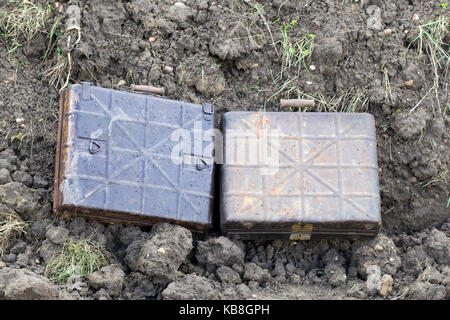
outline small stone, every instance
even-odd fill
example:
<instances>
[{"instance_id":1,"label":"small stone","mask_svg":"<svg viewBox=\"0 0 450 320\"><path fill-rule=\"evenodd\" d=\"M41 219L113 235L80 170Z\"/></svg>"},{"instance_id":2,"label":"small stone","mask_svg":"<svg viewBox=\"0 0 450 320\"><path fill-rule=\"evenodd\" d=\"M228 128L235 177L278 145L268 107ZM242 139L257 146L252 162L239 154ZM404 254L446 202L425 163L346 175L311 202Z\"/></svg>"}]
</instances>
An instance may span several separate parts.
<instances>
[{"instance_id":1,"label":"small stone","mask_svg":"<svg viewBox=\"0 0 450 320\"><path fill-rule=\"evenodd\" d=\"M345 283L347 279L346 275L345 270L341 265L333 263L329 264L325 267L325 274L327 275L329 284L333 287L338 287L344 284L346 284Z\"/></svg>"},{"instance_id":2,"label":"small stone","mask_svg":"<svg viewBox=\"0 0 450 320\"><path fill-rule=\"evenodd\" d=\"M258 69L259 65L257 63L253 63L255 64L252 64L249 68L253 70L254 69Z\"/></svg>"},{"instance_id":3,"label":"small stone","mask_svg":"<svg viewBox=\"0 0 450 320\"><path fill-rule=\"evenodd\" d=\"M15 182L10 182L0 186L0 202L10 207L18 213L22 215L23 218L27 219L31 217L38 211L41 206L37 200L37 196L33 190L28 188L21 183Z\"/></svg>"},{"instance_id":4,"label":"small stone","mask_svg":"<svg viewBox=\"0 0 450 320\"><path fill-rule=\"evenodd\" d=\"M39 259L35 259L35 263L38 264L40 264L40 260Z\"/></svg>"},{"instance_id":5,"label":"small stone","mask_svg":"<svg viewBox=\"0 0 450 320\"><path fill-rule=\"evenodd\" d=\"M381 10L378 6L374 5L369 5L371 6L367 7L366 12L368 13L369 17L367 20L367 28L370 29L379 31L383 30L383 28L381 16Z\"/></svg>"},{"instance_id":6,"label":"small stone","mask_svg":"<svg viewBox=\"0 0 450 320\"><path fill-rule=\"evenodd\" d=\"M170 283L167 288L163 290L161 294L164 299L169 300L184 300L188 299L201 300L215 300L219 299L220 295L220 290L217 289L214 282L204 277L203 277L190 274L183 277L176 281Z\"/></svg>"},{"instance_id":7,"label":"small stone","mask_svg":"<svg viewBox=\"0 0 450 320\"><path fill-rule=\"evenodd\" d=\"M208 240L198 242L196 255L197 261L201 264L205 265L209 271L214 271L218 267L225 265L227 266L231 266L234 264L238 264L242 265L244 261L244 254L241 248L228 238L222 236L218 238L212 238Z\"/></svg>"},{"instance_id":8,"label":"small stone","mask_svg":"<svg viewBox=\"0 0 450 320\"><path fill-rule=\"evenodd\" d=\"M239 284L241 283L241 279L238 273L229 267L225 266L220 266L216 271L217 276L219 280L223 283Z\"/></svg>"},{"instance_id":9,"label":"small stone","mask_svg":"<svg viewBox=\"0 0 450 320\"><path fill-rule=\"evenodd\" d=\"M384 250L383 246L382 246L378 244L374 246L374 250L377 251L383 251Z\"/></svg>"},{"instance_id":10,"label":"small stone","mask_svg":"<svg viewBox=\"0 0 450 320\"><path fill-rule=\"evenodd\" d=\"M246 299L251 295L251 291L248 287L247 285L243 284L239 284L236 288L236 292L238 295L239 299Z\"/></svg>"},{"instance_id":11,"label":"small stone","mask_svg":"<svg viewBox=\"0 0 450 320\"><path fill-rule=\"evenodd\" d=\"M381 278L381 282L380 287L378 291L379 294L384 297L388 296L392 291L393 280L392 276L386 274Z\"/></svg>"},{"instance_id":12,"label":"small stone","mask_svg":"<svg viewBox=\"0 0 450 320\"><path fill-rule=\"evenodd\" d=\"M53 227L55 228L50 228L46 233L46 238L50 241L55 244L61 245L65 242L69 235L69 230L65 228L61 227Z\"/></svg>"},{"instance_id":13,"label":"small stone","mask_svg":"<svg viewBox=\"0 0 450 320\"><path fill-rule=\"evenodd\" d=\"M0 269L1 269L6 267L6 263L2 261L0 261Z\"/></svg>"},{"instance_id":14,"label":"small stone","mask_svg":"<svg viewBox=\"0 0 450 320\"><path fill-rule=\"evenodd\" d=\"M39 175L35 175L33 178L33 187L36 188L47 188L48 186L48 182L43 178Z\"/></svg>"},{"instance_id":15,"label":"small stone","mask_svg":"<svg viewBox=\"0 0 450 320\"><path fill-rule=\"evenodd\" d=\"M0 171L0 185L6 184L7 183L11 181L11 179L10 174L8 170L4 168L1 168Z\"/></svg>"},{"instance_id":16,"label":"small stone","mask_svg":"<svg viewBox=\"0 0 450 320\"><path fill-rule=\"evenodd\" d=\"M450 238L443 232L433 228L425 242L425 249L428 255L434 259L439 264L450 265Z\"/></svg>"},{"instance_id":17,"label":"small stone","mask_svg":"<svg viewBox=\"0 0 450 320\"><path fill-rule=\"evenodd\" d=\"M126 83L126 81L122 79L118 81L116 85L118 87L124 86Z\"/></svg>"},{"instance_id":18,"label":"small stone","mask_svg":"<svg viewBox=\"0 0 450 320\"><path fill-rule=\"evenodd\" d=\"M409 87L412 87L414 84L414 80L407 80L409 81L405 81L404 84Z\"/></svg>"},{"instance_id":19,"label":"small stone","mask_svg":"<svg viewBox=\"0 0 450 320\"><path fill-rule=\"evenodd\" d=\"M98 271L91 274L87 277L87 280L90 285L96 289L104 289L110 296L114 297L119 296L122 291L125 277L125 274L121 268L119 264L112 264L104 267Z\"/></svg>"},{"instance_id":20,"label":"small stone","mask_svg":"<svg viewBox=\"0 0 450 320\"><path fill-rule=\"evenodd\" d=\"M163 223L153 225L151 233L151 238L144 243L141 249L137 262L137 267L139 271L153 278L153 282L165 284L177 280L177 271L192 248L192 235L190 231L180 226Z\"/></svg>"},{"instance_id":21,"label":"small stone","mask_svg":"<svg viewBox=\"0 0 450 320\"><path fill-rule=\"evenodd\" d=\"M385 29L383 32L385 36L390 36L392 33L392 29Z\"/></svg>"},{"instance_id":22,"label":"small stone","mask_svg":"<svg viewBox=\"0 0 450 320\"><path fill-rule=\"evenodd\" d=\"M162 248L160 248L156 251L160 254L165 254L166 253L165 249L161 247Z\"/></svg>"},{"instance_id":23,"label":"small stone","mask_svg":"<svg viewBox=\"0 0 450 320\"><path fill-rule=\"evenodd\" d=\"M63 299L65 300L73 298L68 293L61 289L55 284L51 283L48 279L29 270L23 269L7 268L9 267L0 269L0 300L48 300Z\"/></svg>"},{"instance_id":24,"label":"small stone","mask_svg":"<svg viewBox=\"0 0 450 320\"><path fill-rule=\"evenodd\" d=\"M419 15L418 14L414 14L412 20L414 23L418 22L419 20Z\"/></svg>"},{"instance_id":25,"label":"small stone","mask_svg":"<svg viewBox=\"0 0 450 320\"><path fill-rule=\"evenodd\" d=\"M175 2L175 4L169 8L167 16L172 20L176 22L181 25L182 25L186 24L189 19L195 16L195 10L194 10L185 4L181 2Z\"/></svg>"},{"instance_id":26,"label":"small stone","mask_svg":"<svg viewBox=\"0 0 450 320\"><path fill-rule=\"evenodd\" d=\"M8 159L1 159L0 157L0 169L6 169L11 172L12 171L16 170L18 168Z\"/></svg>"},{"instance_id":27,"label":"small stone","mask_svg":"<svg viewBox=\"0 0 450 320\"><path fill-rule=\"evenodd\" d=\"M436 284L432 284L428 282L416 281L411 288L408 293L410 299L417 300L442 300L446 298L446 289L444 286Z\"/></svg>"},{"instance_id":28,"label":"small stone","mask_svg":"<svg viewBox=\"0 0 450 320\"><path fill-rule=\"evenodd\" d=\"M3 255L2 259L4 262L11 263L15 263L17 259L17 255L16 254L12 254L11 253Z\"/></svg>"},{"instance_id":29,"label":"small stone","mask_svg":"<svg viewBox=\"0 0 450 320\"><path fill-rule=\"evenodd\" d=\"M316 66L315 65L311 65L310 64L309 69L312 71L316 70Z\"/></svg>"},{"instance_id":30,"label":"small stone","mask_svg":"<svg viewBox=\"0 0 450 320\"><path fill-rule=\"evenodd\" d=\"M96 292L94 296L96 298L94 299L101 300L109 300L111 299L109 295L106 291L106 290L102 288Z\"/></svg>"},{"instance_id":31,"label":"small stone","mask_svg":"<svg viewBox=\"0 0 450 320\"><path fill-rule=\"evenodd\" d=\"M13 180L21 183L28 187L31 187L33 183L33 179L32 176L27 173L23 171L15 171L12 175Z\"/></svg>"},{"instance_id":32,"label":"small stone","mask_svg":"<svg viewBox=\"0 0 450 320\"><path fill-rule=\"evenodd\" d=\"M166 65L163 69L164 72L168 74L173 72L173 67L167 66Z\"/></svg>"},{"instance_id":33,"label":"small stone","mask_svg":"<svg viewBox=\"0 0 450 320\"><path fill-rule=\"evenodd\" d=\"M39 254L45 264L46 264L53 258L58 255L61 251L61 246L56 244L55 244L49 240L44 240L41 245L39 249Z\"/></svg>"},{"instance_id":34,"label":"small stone","mask_svg":"<svg viewBox=\"0 0 450 320\"><path fill-rule=\"evenodd\" d=\"M249 281L248 284L248 286L251 291L255 291L259 289L259 283L256 281Z\"/></svg>"},{"instance_id":35,"label":"small stone","mask_svg":"<svg viewBox=\"0 0 450 320\"><path fill-rule=\"evenodd\" d=\"M301 283L301 279L299 275L295 274L293 274L290 279L292 280L290 281L294 284L298 284L297 285Z\"/></svg>"},{"instance_id":36,"label":"small stone","mask_svg":"<svg viewBox=\"0 0 450 320\"><path fill-rule=\"evenodd\" d=\"M59 13L63 13L64 11L64 6L58 2L55 2L54 4L55 10L56 8Z\"/></svg>"},{"instance_id":37,"label":"small stone","mask_svg":"<svg viewBox=\"0 0 450 320\"><path fill-rule=\"evenodd\" d=\"M152 36L152 37L149 38L149 42L152 43L156 41L157 39L156 38Z\"/></svg>"},{"instance_id":38,"label":"small stone","mask_svg":"<svg viewBox=\"0 0 450 320\"><path fill-rule=\"evenodd\" d=\"M403 33L408 34L409 30L408 31L407 29L403 31L405 32Z\"/></svg>"},{"instance_id":39,"label":"small stone","mask_svg":"<svg viewBox=\"0 0 450 320\"><path fill-rule=\"evenodd\" d=\"M347 293L350 297L351 296L361 299L367 299L368 295L364 287L364 284L362 283L357 283L351 288L347 291Z\"/></svg>"},{"instance_id":40,"label":"small stone","mask_svg":"<svg viewBox=\"0 0 450 320\"><path fill-rule=\"evenodd\" d=\"M382 108L383 114L386 115L390 115L392 112L390 107L386 105L383 105Z\"/></svg>"},{"instance_id":41,"label":"small stone","mask_svg":"<svg viewBox=\"0 0 450 320\"><path fill-rule=\"evenodd\" d=\"M427 281L433 284L439 284L442 282L443 278L443 277L439 271L435 268L434 267L430 267L430 269L426 273L426 277Z\"/></svg>"},{"instance_id":42,"label":"small stone","mask_svg":"<svg viewBox=\"0 0 450 320\"><path fill-rule=\"evenodd\" d=\"M243 277L243 279L251 282L252 281L256 281L257 283L262 282L268 281L270 279L270 275L268 271L265 269L263 269L259 266L252 262L244 264L245 271ZM250 288L250 283L249 286Z\"/></svg>"},{"instance_id":43,"label":"small stone","mask_svg":"<svg viewBox=\"0 0 450 320\"><path fill-rule=\"evenodd\" d=\"M367 276L366 285L367 290L369 294L373 295L374 294L380 289L381 275L381 271L379 266L375 265L369 265L366 269Z\"/></svg>"},{"instance_id":44,"label":"small stone","mask_svg":"<svg viewBox=\"0 0 450 320\"><path fill-rule=\"evenodd\" d=\"M16 123L21 123L25 121L26 120L22 117L18 117L20 118L16 118Z\"/></svg>"}]
</instances>

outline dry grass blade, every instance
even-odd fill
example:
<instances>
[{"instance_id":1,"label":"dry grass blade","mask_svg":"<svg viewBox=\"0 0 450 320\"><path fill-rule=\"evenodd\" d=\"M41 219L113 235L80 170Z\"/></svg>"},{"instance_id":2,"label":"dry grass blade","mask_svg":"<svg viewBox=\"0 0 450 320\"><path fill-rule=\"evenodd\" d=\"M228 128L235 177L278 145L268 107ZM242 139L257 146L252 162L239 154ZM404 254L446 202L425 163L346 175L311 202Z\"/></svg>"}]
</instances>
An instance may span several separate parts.
<instances>
[{"instance_id":1,"label":"dry grass blade","mask_svg":"<svg viewBox=\"0 0 450 320\"><path fill-rule=\"evenodd\" d=\"M44 74L46 78L49 78L49 83L53 86L54 86L58 88L64 88L66 81L67 80L69 75L67 70L68 70L69 61L67 55L60 55L58 54L55 65L48 69Z\"/></svg>"},{"instance_id":2,"label":"dry grass blade","mask_svg":"<svg viewBox=\"0 0 450 320\"><path fill-rule=\"evenodd\" d=\"M279 55L279 53L276 47L274 39L269 25L266 19L265 18L260 4L256 3L250 2L250 5L256 10L258 14L261 18L269 33L270 39L271 37L272 44L274 48L277 55L278 57Z\"/></svg>"},{"instance_id":3,"label":"dry grass blade","mask_svg":"<svg viewBox=\"0 0 450 320\"><path fill-rule=\"evenodd\" d=\"M28 225L18 216L16 214L0 212L0 257L3 257L4 252L14 239L16 239L23 235L27 234Z\"/></svg>"},{"instance_id":4,"label":"dry grass blade","mask_svg":"<svg viewBox=\"0 0 450 320\"><path fill-rule=\"evenodd\" d=\"M70 279L76 277L83 277L102 268L103 266L107 265L107 260L104 254L104 249L98 245L87 239L78 240L68 239L65 243L60 254L49 261L46 267L46 274L50 280L61 283L66 282Z\"/></svg>"},{"instance_id":5,"label":"dry grass blade","mask_svg":"<svg viewBox=\"0 0 450 320\"><path fill-rule=\"evenodd\" d=\"M382 66L382 70L384 77L385 94L386 100L392 103L393 101L392 92L390 82L389 73L386 67L384 66Z\"/></svg>"}]
</instances>

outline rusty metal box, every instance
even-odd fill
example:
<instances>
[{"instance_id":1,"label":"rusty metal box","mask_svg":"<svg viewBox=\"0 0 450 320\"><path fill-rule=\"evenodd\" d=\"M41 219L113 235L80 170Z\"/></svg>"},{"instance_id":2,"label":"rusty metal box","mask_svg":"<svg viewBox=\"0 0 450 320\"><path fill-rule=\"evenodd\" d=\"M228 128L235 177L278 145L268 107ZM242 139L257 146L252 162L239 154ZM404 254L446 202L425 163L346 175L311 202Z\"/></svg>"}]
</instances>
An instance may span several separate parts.
<instances>
[{"instance_id":1,"label":"rusty metal box","mask_svg":"<svg viewBox=\"0 0 450 320\"><path fill-rule=\"evenodd\" d=\"M180 146L181 137L191 140L196 135L195 130L202 132L214 128L214 113L213 106L209 104L195 104L177 101L151 95L109 89L93 86L88 83L73 85L61 93L60 102L60 115L56 164L54 199L54 211L64 215L96 218L106 222L133 223L141 225L148 225L163 221L179 224L194 230L208 230L212 225L214 163L212 159L212 151L208 154L203 146L209 142L200 137L202 147L189 149Z\"/></svg>"},{"instance_id":2,"label":"rusty metal box","mask_svg":"<svg viewBox=\"0 0 450 320\"><path fill-rule=\"evenodd\" d=\"M229 112L223 115L222 127L224 135L224 159L221 168L221 224L222 232L230 236L245 239L281 239L304 240L312 238L347 237L352 238L376 236L381 226L375 128L373 115L363 113L250 112Z\"/></svg>"}]
</instances>

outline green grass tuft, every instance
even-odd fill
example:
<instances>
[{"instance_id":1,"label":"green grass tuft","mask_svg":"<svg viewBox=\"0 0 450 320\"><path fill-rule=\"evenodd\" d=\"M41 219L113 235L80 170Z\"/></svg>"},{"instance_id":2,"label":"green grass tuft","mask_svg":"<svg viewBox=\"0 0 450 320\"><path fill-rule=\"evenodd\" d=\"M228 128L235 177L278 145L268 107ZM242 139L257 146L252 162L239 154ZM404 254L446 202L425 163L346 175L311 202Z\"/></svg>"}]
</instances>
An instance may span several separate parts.
<instances>
[{"instance_id":1,"label":"green grass tuft","mask_svg":"<svg viewBox=\"0 0 450 320\"><path fill-rule=\"evenodd\" d=\"M296 66L296 76L298 76L300 72L302 65L306 68L306 60L312 53L314 49L314 44L315 34L306 34L301 37L298 41L292 41L289 36L289 32L294 26L297 22L296 20L292 20L289 24L283 26L281 30L282 37L281 44L282 64L281 71L279 76L281 80L283 77L283 73L289 73L292 66Z\"/></svg>"},{"instance_id":2,"label":"green grass tuft","mask_svg":"<svg viewBox=\"0 0 450 320\"><path fill-rule=\"evenodd\" d=\"M104 254L104 249L91 241L86 239L78 240L78 241L68 238L64 244L61 253L49 261L46 267L46 271L47 277L51 280L59 283L63 283L74 277L84 277L98 270L107 265L107 260Z\"/></svg>"}]
</instances>

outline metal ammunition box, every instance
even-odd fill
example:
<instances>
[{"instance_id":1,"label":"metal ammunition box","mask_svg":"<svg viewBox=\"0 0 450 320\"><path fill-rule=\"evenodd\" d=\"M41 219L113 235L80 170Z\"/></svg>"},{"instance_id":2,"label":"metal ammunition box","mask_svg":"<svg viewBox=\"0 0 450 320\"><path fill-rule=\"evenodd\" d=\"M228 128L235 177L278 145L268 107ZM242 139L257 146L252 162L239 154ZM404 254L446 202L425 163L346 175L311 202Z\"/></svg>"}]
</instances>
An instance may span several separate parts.
<instances>
[{"instance_id":1,"label":"metal ammunition box","mask_svg":"<svg viewBox=\"0 0 450 320\"><path fill-rule=\"evenodd\" d=\"M354 238L375 236L381 227L380 204L376 150L376 142L374 118L370 114L286 112L229 112L223 115L222 127L224 135L224 161L221 167L221 224L222 232L229 236L244 239L279 239L306 240L316 238L334 238L339 237Z\"/></svg>"},{"instance_id":2,"label":"metal ammunition box","mask_svg":"<svg viewBox=\"0 0 450 320\"><path fill-rule=\"evenodd\" d=\"M98 219L105 222L132 223L140 225L148 225L163 221L179 224L194 230L208 230L212 225L214 164L212 160L212 149L208 154L203 151L208 142L200 138L202 147L194 148L188 152L186 148L176 148L180 143L180 136L191 138L196 135L196 130L200 132L214 128L214 113L213 106L209 104L195 104L177 101L151 95L109 89L93 86L88 83L73 85L61 93L54 195L54 211L60 214ZM173 160L173 151L177 151L178 161Z\"/></svg>"}]
</instances>

